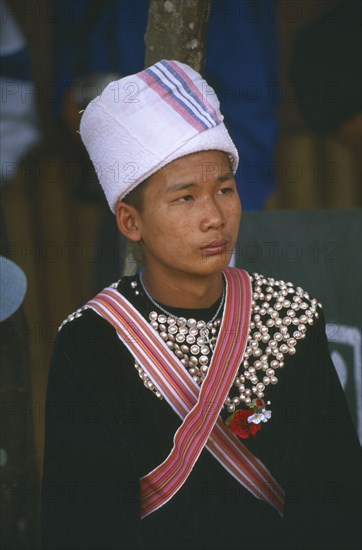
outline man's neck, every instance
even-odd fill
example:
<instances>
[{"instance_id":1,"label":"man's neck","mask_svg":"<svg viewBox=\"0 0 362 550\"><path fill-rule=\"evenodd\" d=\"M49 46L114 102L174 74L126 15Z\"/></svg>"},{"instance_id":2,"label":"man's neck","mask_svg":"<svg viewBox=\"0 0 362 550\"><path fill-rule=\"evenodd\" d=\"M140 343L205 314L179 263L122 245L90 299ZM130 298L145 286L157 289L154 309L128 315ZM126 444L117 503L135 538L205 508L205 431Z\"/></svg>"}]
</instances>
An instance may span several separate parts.
<instances>
[{"instance_id":1,"label":"man's neck","mask_svg":"<svg viewBox=\"0 0 362 550\"><path fill-rule=\"evenodd\" d=\"M146 268L142 274L142 281L147 291L153 299L165 305L176 307L194 309L201 309L210 307L222 296L223 284L222 272L202 277L189 274L179 275L172 277L159 273L155 276L151 273Z\"/></svg>"}]
</instances>

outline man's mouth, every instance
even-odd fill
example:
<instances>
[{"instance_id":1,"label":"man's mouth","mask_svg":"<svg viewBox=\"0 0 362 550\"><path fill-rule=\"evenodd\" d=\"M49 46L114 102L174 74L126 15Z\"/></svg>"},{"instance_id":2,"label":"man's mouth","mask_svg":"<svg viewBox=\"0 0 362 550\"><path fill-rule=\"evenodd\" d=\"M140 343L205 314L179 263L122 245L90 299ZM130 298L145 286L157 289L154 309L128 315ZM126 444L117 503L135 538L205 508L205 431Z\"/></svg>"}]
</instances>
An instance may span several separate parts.
<instances>
[{"instance_id":1,"label":"man's mouth","mask_svg":"<svg viewBox=\"0 0 362 550\"><path fill-rule=\"evenodd\" d=\"M211 255L214 254L218 254L225 253L227 249L227 247L228 241L224 239L220 240L215 240L208 243L201 247L201 251L205 254Z\"/></svg>"}]
</instances>

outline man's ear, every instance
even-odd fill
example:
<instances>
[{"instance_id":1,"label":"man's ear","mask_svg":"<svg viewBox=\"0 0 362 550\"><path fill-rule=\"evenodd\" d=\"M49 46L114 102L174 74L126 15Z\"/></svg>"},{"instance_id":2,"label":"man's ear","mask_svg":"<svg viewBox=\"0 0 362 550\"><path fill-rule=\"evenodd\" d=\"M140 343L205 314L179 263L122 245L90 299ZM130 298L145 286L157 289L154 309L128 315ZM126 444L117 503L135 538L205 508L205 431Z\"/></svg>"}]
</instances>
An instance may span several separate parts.
<instances>
[{"instance_id":1,"label":"man's ear","mask_svg":"<svg viewBox=\"0 0 362 550\"><path fill-rule=\"evenodd\" d=\"M118 228L121 233L127 238L131 241L136 242L141 239L140 222L139 212L132 206L121 201L116 204L116 219Z\"/></svg>"}]
</instances>

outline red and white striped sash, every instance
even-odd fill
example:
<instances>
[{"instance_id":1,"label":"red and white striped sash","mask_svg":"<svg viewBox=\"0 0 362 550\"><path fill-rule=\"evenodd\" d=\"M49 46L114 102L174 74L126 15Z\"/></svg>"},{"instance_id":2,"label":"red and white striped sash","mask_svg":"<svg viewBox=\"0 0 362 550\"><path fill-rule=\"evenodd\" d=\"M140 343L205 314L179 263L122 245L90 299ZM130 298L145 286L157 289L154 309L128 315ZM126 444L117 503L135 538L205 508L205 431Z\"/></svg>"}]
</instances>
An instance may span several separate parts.
<instances>
[{"instance_id":1,"label":"red and white striped sash","mask_svg":"<svg viewBox=\"0 0 362 550\"><path fill-rule=\"evenodd\" d=\"M116 289L106 288L86 304L114 326L119 337L170 405L183 421L174 437L174 446L164 462L140 479L141 501L141 516L145 517L165 504L184 484L200 454L205 446L232 476L256 497L271 505L283 515L284 492L267 469L218 418L221 408L236 375L245 351L249 329L252 296L250 278L244 270L228 268L224 273L226 281L226 296L224 313L216 345L206 378L200 388L158 334L135 308Z\"/></svg>"}]
</instances>

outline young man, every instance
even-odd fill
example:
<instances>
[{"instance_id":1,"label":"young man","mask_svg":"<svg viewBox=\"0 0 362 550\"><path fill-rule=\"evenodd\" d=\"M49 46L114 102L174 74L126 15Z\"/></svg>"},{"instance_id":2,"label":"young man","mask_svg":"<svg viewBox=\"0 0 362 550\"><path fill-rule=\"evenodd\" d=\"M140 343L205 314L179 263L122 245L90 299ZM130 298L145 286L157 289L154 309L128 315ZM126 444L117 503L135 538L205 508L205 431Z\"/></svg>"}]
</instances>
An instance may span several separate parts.
<instances>
[{"instance_id":1,"label":"young man","mask_svg":"<svg viewBox=\"0 0 362 550\"><path fill-rule=\"evenodd\" d=\"M145 268L134 277L125 277L95 297L63 323L55 347L48 384L43 489L43 549L176 549L305 549L358 548L358 446L342 390L328 352L322 306L298 286L227 267L237 239L241 208L234 181L239 156L224 126L215 94L198 73L180 62L161 61L144 71L109 85L100 97L90 103L83 115L80 131L121 232L131 241L141 244Z\"/></svg>"}]
</instances>

